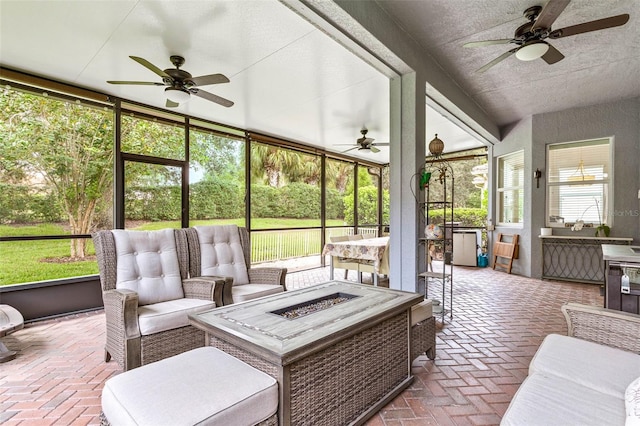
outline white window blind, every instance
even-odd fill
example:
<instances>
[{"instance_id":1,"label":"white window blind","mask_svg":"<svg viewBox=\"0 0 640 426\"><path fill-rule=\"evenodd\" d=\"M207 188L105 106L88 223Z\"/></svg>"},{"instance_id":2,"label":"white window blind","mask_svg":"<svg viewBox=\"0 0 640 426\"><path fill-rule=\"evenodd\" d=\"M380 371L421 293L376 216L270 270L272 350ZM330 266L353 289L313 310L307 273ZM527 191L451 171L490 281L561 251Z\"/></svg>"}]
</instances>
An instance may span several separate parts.
<instances>
[{"instance_id":1,"label":"white window blind","mask_svg":"<svg viewBox=\"0 0 640 426\"><path fill-rule=\"evenodd\" d=\"M523 219L523 215L524 195L523 191L524 185L524 152L521 151L498 158L498 222L501 224L513 224L522 223Z\"/></svg>"},{"instance_id":2,"label":"white window blind","mask_svg":"<svg viewBox=\"0 0 640 426\"><path fill-rule=\"evenodd\" d=\"M609 139L594 140L548 145L547 178L547 226L563 226L582 220L586 224L592 224L596 226L602 223L606 223L611 226L609 214L610 199L611 165L611 144Z\"/></svg>"}]
</instances>

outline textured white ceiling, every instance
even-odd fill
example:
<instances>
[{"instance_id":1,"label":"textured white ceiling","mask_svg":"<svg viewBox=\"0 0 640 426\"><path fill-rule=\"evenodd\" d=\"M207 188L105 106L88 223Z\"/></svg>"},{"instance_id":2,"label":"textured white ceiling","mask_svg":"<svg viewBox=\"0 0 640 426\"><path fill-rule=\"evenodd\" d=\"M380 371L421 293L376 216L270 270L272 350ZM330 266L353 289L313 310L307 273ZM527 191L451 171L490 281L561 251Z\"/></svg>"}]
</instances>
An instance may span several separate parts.
<instances>
[{"instance_id":1,"label":"textured white ceiling","mask_svg":"<svg viewBox=\"0 0 640 426\"><path fill-rule=\"evenodd\" d=\"M382 142L389 141L389 94L387 78L277 0L209 1L190 0L132 1L63 1L0 0L0 64L163 108L162 87L109 86L105 80L153 80L158 77L127 57L131 54L144 57L161 68L170 67L169 54L180 54L186 58L185 69L195 75L220 72L228 75L232 82L205 88L236 103L230 110L197 98L179 108L180 112L248 129L284 137L336 151L344 149L333 145L355 141L362 126L368 126L371 136ZM511 37L515 28L526 22L521 12L533 5L545 5L532 0L429 0L421 1L375 0L396 21L497 124L504 125L534 114L640 96L640 0L573 0L554 24L553 29L627 12L631 21L621 27L549 41L567 57L557 64L548 65L541 60L521 62L511 57L481 75L474 71L509 48L500 45L471 49L461 48L466 41ZM436 121L439 134L446 138L448 151L480 144L430 110L426 113L429 140ZM376 161L388 162L388 148L376 155L354 150L351 154Z\"/></svg>"},{"instance_id":2,"label":"textured white ceiling","mask_svg":"<svg viewBox=\"0 0 640 426\"><path fill-rule=\"evenodd\" d=\"M555 29L625 13L630 14L630 20L624 26L548 41L566 56L564 60L549 66L542 59L524 63L512 56L482 74L474 71L513 47L513 45L495 45L470 49L461 47L464 43L483 40L512 38L516 28L528 21L523 16L523 10L536 5L543 6L547 1L523 0L433 0L417 1L375 0L383 9L444 68L460 87L476 101L498 125L508 124L530 115L575 107L604 103L626 98L640 96L640 0L572 0L553 25Z\"/></svg>"},{"instance_id":3,"label":"textured white ceiling","mask_svg":"<svg viewBox=\"0 0 640 426\"><path fill-rule=\"evenodd\" d=\"M358 58L277 0L241 1L13 1L1 0L0 5L0 61L2 66L69 83L158 107L164 107L163 87L110 85L106 80L160 81L159 77L127 56L141 56L162 69L172 67L168 56L181 55L187 60L182 68L196 76L221 72L229 77L231 83L202 87L206 90L236 102L232 108L225 108L197 97L175 109L182 113L338 151L346 149L333 144L355 142L363 125L367 126L378 141L389 141L389 79ZM354 150L353 155L384 163L388 161L388 148L377 154Z\"/></svg>"}]
</instances>

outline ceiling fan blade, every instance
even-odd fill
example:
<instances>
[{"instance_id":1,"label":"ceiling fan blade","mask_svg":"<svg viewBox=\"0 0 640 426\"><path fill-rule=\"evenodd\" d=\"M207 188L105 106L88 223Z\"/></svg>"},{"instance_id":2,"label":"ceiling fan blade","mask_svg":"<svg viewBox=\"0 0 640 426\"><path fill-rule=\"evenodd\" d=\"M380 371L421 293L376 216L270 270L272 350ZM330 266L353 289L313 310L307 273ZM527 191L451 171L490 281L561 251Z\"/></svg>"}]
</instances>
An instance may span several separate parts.
<instances>
[{"instance_id":1,"label":"ceiling fan blade","mask_svg":"<svg viewBox=\"0 0 640 426\"><path fill-rule=\"evenodd\" d=\"M499 39L495 40L489 40L470 42L463 44L464 49L465 48L480 47L484 46L493 45L507 44L512 41L510 40L512 39Z\"/></svg>"},{"instance_id":2,"label":"ceiling fan blade","mask_svg":"<svg viewBox=\"0 0 640 426\"><path fill-rule=\"evenodd\" d=\"M370 146L369 149L372 151L370 152L376 153L380 152L380 150L374 146Z\"/></svg>"},{"instance_id":3,"label":"ceiling fan blade","mask_svg":"<svg viewBox=\"0 0 640 426\"><path fill-rule=\"evenodd\" d=\"M234 105L234 102L231 101L203 90L193 88L195 89L190 90L191 93L197 96L216 103L221 105L225 107L230 107Z\"/></svg>"},{"instance_id":4,"label":"ceiling fan blade","mask_svg":"<svg viewBox=\"0 0 640 426\"><path fill-rule=\"evenodd\" d=\"M558 17L560 15L570 2L570 0L549 0L537 17L531 29L531 31L542 28L543 29L550 29L552 25Z\"/></svg>"},{"instance_id":5,"label":"ceiling fan blade","mask_svg":"<svg viewBox=\"0 0 640 426\"><path fill-rule=\"evenodd\" d=\"M351 148L344 151L341 152L344 153L360 148L357 146L355 146Z\"/></svg>"},{"instance_id":6,"label":"ceiling fan blade","mask_svg":"<svg viewBox=\"0 0 640 426\"><path fill-rule=\"evenodd\" d=\"M147 85L164 86L164 83L156 82L151 82L131 81L107 81L107 83L112 84L117 84L138 85Z\"/></svg>"},{"instance_id":7,"label":"ceiling fan blade","mask_svg":"<svg viewBox=\"0 0 640 426\"><path fill-rule=\"evenodd\" d=\"M550 46L549 47L548 51L542 56L542 58L548 65L554 64L558 62L563 59L564 59L564 55L558 51L555 47L550 44L546 43Z\"/></svg>"},{"instance_id":8,"label":"ceiling fan blade","mask_svg":"<svg viewBox=\"0 0 640 426\"><path fill-rule=\"evenodd\" d=\"M197 86L202 86L214 84L225 83L229 82L228 78L222 74L210 74L212 75L207 75L196 77L192 77L190 80Z\"/></svg>"},{"instance_id":9,"label":"ceiling fan blade","mask_svg":"<svg viewBox=\"0 0 640 426\"><path fill-rule=\"evenodd\" d=\"M145 59L140 57L134 56L128 56L132 59L147 68L155 73L161 77L166 78L171 78L169 75L162 70Z\"/></svg>"},{"instance_id":10,"label":"ceiling fan blade","mask_svg":"<svg viewBox=\"0 0 640 426\"><path fill-rule=\"evenodd\" d=\"M485 65L477 70L478 71L475 72L480 73L484 72L495 65L504 60L515 53L519 48L520 47L517 47L506 52L501 55Z\"/></svg>"},{"instance_id":11,"label":"ceiling fan blade","mask_svg":"<svg viewBox=\"0 0 640 426\"><path fill-rule=\"evenodd\" d=\"M168 99L166 101L166 107L173 108L178 107L179 105L179 103L172 101Z\"/></svg>"},{"instance_id":12,"label":"ceiling fan blade","mask_svg":"<svg viewBox=\"0 0 640 426\"><path fill-rule=\"evenodd\" d=\"M629 19L629 14L623 14L619 15L583 23L552 31L549 35L549 38L555 39L583 33L605 29L623 25L627 23Z\"/></svg>"},{"instance_id":13,"label":"ceiling fan blade","mask_svg":"<svg viewBox=\"0 0 640 426\"><path fill-rule=\"evenodd\" d=\"M390 143L376 143L375 146L390 146Z\"/></svg>"}]
</instances>

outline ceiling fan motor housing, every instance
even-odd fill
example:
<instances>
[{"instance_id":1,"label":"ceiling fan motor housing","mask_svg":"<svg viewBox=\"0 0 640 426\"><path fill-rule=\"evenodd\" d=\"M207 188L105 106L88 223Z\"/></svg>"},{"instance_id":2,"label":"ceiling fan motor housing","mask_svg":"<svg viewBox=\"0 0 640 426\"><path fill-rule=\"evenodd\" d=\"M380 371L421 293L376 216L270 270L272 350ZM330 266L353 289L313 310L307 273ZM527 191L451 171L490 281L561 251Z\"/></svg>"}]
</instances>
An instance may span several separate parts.
<instances>
[{"instance_id":1,"label":"ceiling fan motor housing","mask_svg":"<svg viewBox=\"0 0 640 426\"><path fill-rule=\"evenodd\" d=\"M583 23L559 29L552 30L552 26L558 17L568 5L571 0L548 0L544 7L534 6L528 8L522 13L528 22L516 28L513 39L484 40L466 43L462 47L478 47L499 44L515 43L516 47L509 50L478 69L477 72L484 72L514 54L518 60L529 61L541 58L549 65L554 64L564 59L564 55L552 45L545 41L547 38L554 39L621 26L629 22L629 14L622 14Z\"/></svg>"},{"instance_id":2,"label":"ceiling fan motor housing","mask_svg":"<svg viewBox=\"0 0 640 426\"><path fill-rule=\"evenodd\" d=\"M229 79L222 74L217 74L205 75L194 77L188 72L179 68L186 62L182 56L174 55L170 56L170 60L175 67L162 70L144 58L130 55L130 58L161 77L163 83L140 81L107 81L111 84L121 84L166 86L164 93L167 100L166 107L174 108L189 100L192 94L199 97L226 107L230 107L235 104L231 101L196 87L213 84L228 83Z\"/></svg>"}]
</instances>

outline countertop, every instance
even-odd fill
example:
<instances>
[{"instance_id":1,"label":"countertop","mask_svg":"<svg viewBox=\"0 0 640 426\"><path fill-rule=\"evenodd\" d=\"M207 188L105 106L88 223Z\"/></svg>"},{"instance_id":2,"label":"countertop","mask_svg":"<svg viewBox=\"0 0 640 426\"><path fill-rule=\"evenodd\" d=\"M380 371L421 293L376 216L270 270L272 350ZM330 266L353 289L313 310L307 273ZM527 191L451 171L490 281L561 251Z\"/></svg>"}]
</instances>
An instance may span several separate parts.
<instances>
[{"instance_id":1,"label":"countertop","mask_svg":"<svg viewBox=\"0 0 640 426\"><path fill-rule=\"evenodd\" d=\"M629 242L633 241L633 238L623 237L607 237L585 236L578 236L570 235L572 236L558 235L539 235L538 237L541 239L564 239L569 240L573 239L580 240L598 240L621 241L625 241Z\"/></svg>"},{"instance_id":2,"label":"countertop","mask_svg":"<svg viewBox=\"0 0 640 426\"><path fill-rule=\"evenodd\" d=\"M635 262L640 264L640 246L618 245L604 244L602 245L603 259L606 261Z\"/></svg>"}]
</instances>

